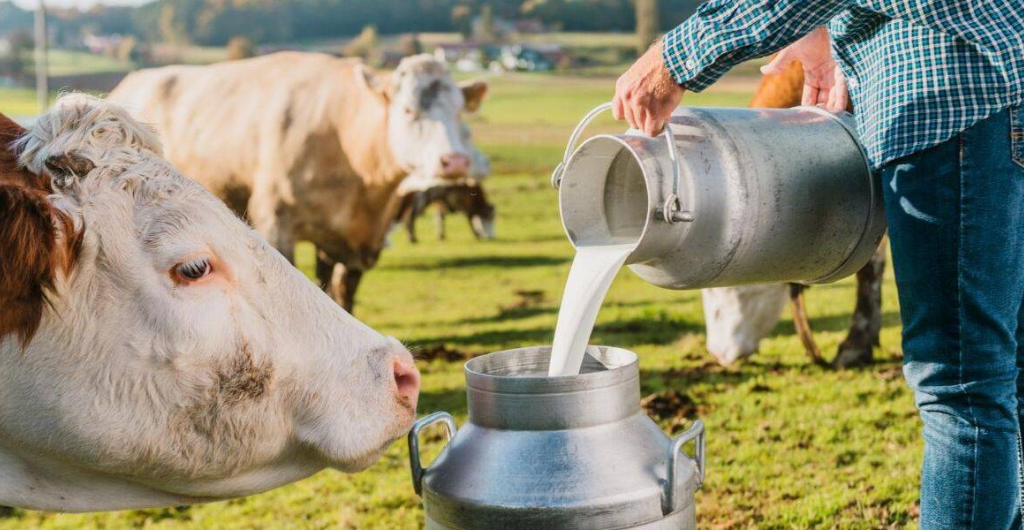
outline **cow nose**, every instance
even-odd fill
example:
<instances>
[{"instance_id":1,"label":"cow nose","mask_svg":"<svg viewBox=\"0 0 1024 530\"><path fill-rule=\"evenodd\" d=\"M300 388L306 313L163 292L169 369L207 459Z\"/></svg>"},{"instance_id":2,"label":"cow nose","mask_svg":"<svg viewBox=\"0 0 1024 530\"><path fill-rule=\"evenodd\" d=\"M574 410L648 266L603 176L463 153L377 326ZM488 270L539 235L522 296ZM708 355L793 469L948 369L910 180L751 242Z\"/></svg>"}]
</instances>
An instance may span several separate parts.
<instances>
[{"instance_id":1,"label":"cow nose","mask_svg":"<svg viewBox=\"0 0 1024 530\"><path fill-rule=\"evenodd\" d=\"M455 177L464 176L468 173L470 165L470 159L467 155L459 153L449 153L441 157L441 163L442 175L445 177Z\"/></svg>"},{"instance_id":2,"label":"cow nose","mask_svg":"<svg viewBox=\"0 0 1024 530\"><path fill-rule=\"evenodd\" d=\"M420 375L418 370L411 359L407 359L395 358L392 364L393 372L398 398L409 405L412 410L416 409L420 387Z\"/></svg>"}]
</instances>

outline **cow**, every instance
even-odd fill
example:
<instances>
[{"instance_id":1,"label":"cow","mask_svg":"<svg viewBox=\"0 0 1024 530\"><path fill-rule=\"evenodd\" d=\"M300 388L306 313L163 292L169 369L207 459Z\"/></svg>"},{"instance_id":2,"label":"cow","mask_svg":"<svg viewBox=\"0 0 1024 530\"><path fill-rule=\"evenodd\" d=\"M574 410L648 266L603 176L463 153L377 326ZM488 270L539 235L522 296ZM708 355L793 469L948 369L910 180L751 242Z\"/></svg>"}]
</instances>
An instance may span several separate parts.
<instances>
[{"instance_id":1,"label":"cow","mask_svg":"<svg viewBox=\"0 0 1024 530\"><path fill-rule=\"evenodd\" d=\"M439 240L446 239L445 218L447 214L460 212L466 215L473 234L479 240L492 240L495 236L494 223L497 209L488 200L481 184L472 180L453 184L445 184L433 186L423 191L414 191L402 195L395 222L405 226L410 242L415 243L419 242L415 231L415 221L432 203L435 207L434 218L436 233Z\"/></svg>"},{"instance_id":2,"label":"cow","mask_svg":"<svg viewBox=\"0 0 1024 530\"><path fill-rule=\"evenodd\" d=\"M879 346L882 321L881 302L881 289L886 261L884 242L865 266L857 274L857 300L846 339L840 344L837 354L830 363L825 362L814 340L804 301L806 287L798 284L759 285L705 289L702 293L706 324L708 350L721 364L728 364L756 353L760 342L778 323L783 309L789 299L798 336L808 354L815 363L825 366L846 367L867 364L873 359L873 347ZM756 108L788 108L800 105L803 85L803 72L800 63L794 62L781 74L763 77L750 106Z\"/></svg>"},{"instance_id":3,"label":"cow","mask_svg":"<svg viewBox=\"0 0 1024 530\"><path fill-rule=\"evenodd\" d=\"M166 156L175 166L199 181L238 213L245 213L256 229L290 259L296 240L310 240L317 248L317 278L337 302L352 312L356 290L364 272L376 264L397 207L395 191L409 173L425 173L455 180L471 172L471 146L462 141L460 112L478 110L488 86L481 81L456 85L445 65L426 54L404 59L392 74L377 74L358 60L313 53L283 52L260 57L206 66L176 66L132 72L109 96L132 109L145 121L153 123L167 145Z\"/></svg>"},{"instance_id":4,"label":"cow","mask_svg":"<svg viewBox=\"0 0 1024 530\"><path fill-rule=\"evenodd\" d=\"M164 160L155 133L130 117L125 109L86 95L65 95L27 131L0 117L0 504L38 510L75 512L172 506L238 497L282 486L330 467L352 473L370 466L393 441L406 434L414 418L420 379L409 352L396 340L377 333L344 311L213 195Z\"/></svg>"}]
</instances>

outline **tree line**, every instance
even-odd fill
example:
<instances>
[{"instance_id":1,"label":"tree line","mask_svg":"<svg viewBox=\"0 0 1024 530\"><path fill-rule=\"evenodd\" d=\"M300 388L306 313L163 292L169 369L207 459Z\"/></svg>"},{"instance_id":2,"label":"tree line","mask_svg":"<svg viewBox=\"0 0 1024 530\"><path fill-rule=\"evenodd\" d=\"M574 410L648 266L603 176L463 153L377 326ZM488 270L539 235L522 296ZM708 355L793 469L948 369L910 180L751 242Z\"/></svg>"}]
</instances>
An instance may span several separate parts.
<instances>
[{"instance_id":1,"label":"tree line","mask_svg":"<svg viewBox=\"0 0 1024 530\"><path fill-rule=\"evenodd\" d=\"M566 31L608 31L631 32L637 29L637 13L653 13L661 31L667 29L692 12L698 0L527 0L159 0L137 7L97 7L84 11L64 9L52 11L51 24L56 44L68 44L80 39L82 33L131 35L144 42L162 41L206 45L223 45L234 36L245 37L258 44L310 40L357 35L365 26L372 25L382 34L462 31L468 23L485 8L501 19L514 20L527 18L539 20L549 27ZM23 10L6 0L0 0L0 35L32 26L31 12Z\"/></svg>"}]
</instances>

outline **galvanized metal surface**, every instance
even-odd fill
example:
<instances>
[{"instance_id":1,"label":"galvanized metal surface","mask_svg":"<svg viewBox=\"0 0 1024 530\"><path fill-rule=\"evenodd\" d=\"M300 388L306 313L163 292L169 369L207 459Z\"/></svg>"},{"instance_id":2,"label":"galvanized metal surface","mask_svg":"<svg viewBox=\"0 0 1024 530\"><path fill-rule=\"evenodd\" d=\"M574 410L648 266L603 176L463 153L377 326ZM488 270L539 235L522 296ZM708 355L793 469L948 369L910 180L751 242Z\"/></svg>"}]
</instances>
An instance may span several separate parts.
<instances>
[{"instance_id":1,"label":"galvanized metal surface","mask_svg":"<svg viewBox=\"0 0 1024 530\"><path fill-rule=\"evenodd\" d=\"M635 354L622 349L591 346L580 376L546 377L550 348L538 347L504 351L472 359L466 366L469 419L458 431L435 461L420 474L428 528L461 529L541 529L695 528L694 495L702 481L704 432L700 422L676 440L669 439L640 409L638 368ZM699 461L679 452L673 454L684 442L693 441ZM416 424L440 421L443 416L430 415ZM418 450L410 433L410 451ZM676 462L671 474L668 469L671 462Z\"/></svg>"},{"instance_id":2,"label":"galvanized metal surface","mask_svg":"<svg viewBox=\"0 0 1024 530\"><path fill-rule=\"evenodd\" d=\"M836 116L816 108L776 109L726 109L681 107L675 111L668 127L678 154L674 158L663 137L650 138L634 131L621 135L598 135L581 144L557 172L563 226L574 245L635 243L636 247L627 263L636 274L652 284L676 290L784 281L822 284L853 274L867 262L885 233L885 222L880 185L856 139L849 115ZM673 194L688 214L684 223L671 223L664 220Z\"/></svg>"}]
</instances>

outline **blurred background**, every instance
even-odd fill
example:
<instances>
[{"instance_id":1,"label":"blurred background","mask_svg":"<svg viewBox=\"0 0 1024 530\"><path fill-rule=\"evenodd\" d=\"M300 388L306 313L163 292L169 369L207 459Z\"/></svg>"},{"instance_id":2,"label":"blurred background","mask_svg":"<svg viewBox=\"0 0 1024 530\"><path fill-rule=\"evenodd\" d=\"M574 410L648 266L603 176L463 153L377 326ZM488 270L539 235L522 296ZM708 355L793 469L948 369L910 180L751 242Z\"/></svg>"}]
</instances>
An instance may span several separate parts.
<instances>
[{"instance_id":1,"label":"blurred background","mask_svg":"<svg viewBox=\"0 0 1024 530\"><path fill-rule=\"evenodd\" d=\"M485 79L491 87L480 111L464 117L476 145L491 161L486 194L497 208L496 239L479 242L466 219L450 216L445 240L438 239L427 215L419 220L419 244L397 230L377 266L364 278L356 314L361 320L404 341L417 354L424 377L420 414L447 409L462 423L466 412L462 363L472 356L514 347L549 343L573 251L562 230L549 174L561 158L569 133L586 111L611 98L616 77L654 40L693 13L698 0L133 0L103 1L47 0L42 21L37 0L0 0L0 111L27 122L41 110L36 88L45 84L45 99L70 89L105 94L134 69L171 64L209 64L293 49L356 57L386 72L406 56L426 52L446 62L458 80ZM720 367L707 353L700 293L659 290L622 271L601 311L592 342L628 348L640 354L645 407L666 431L679 432L699 417L708 425L709 478L698 498L698 520L702 528L895 528L915 525L920 442L914 404L900 374L899 319L891 273L884 287L882 346L871 366L838 372L808 362L787 313L753 358L736 366ZM200 506L85 515L61 515L0 508L0 529L43 528L419 528L423 522L420 503L410 484L406 445L400 441L372 468L356 476L327 471L293 486L249 498ZM832 353L844 336L856 294L851 280L812 289L808 304L819 346ZM757 61L742 65L704 93L686 95L684 105L747 106L760 79ZM313 278L313 251L297 252L297 264ZM593 131L622 131L623 125L605 118ZM439 430L427 438L436 455L443 439ZM35 54L38 44L46 44L45 62Z\"/></svg>"}]
</instances>

